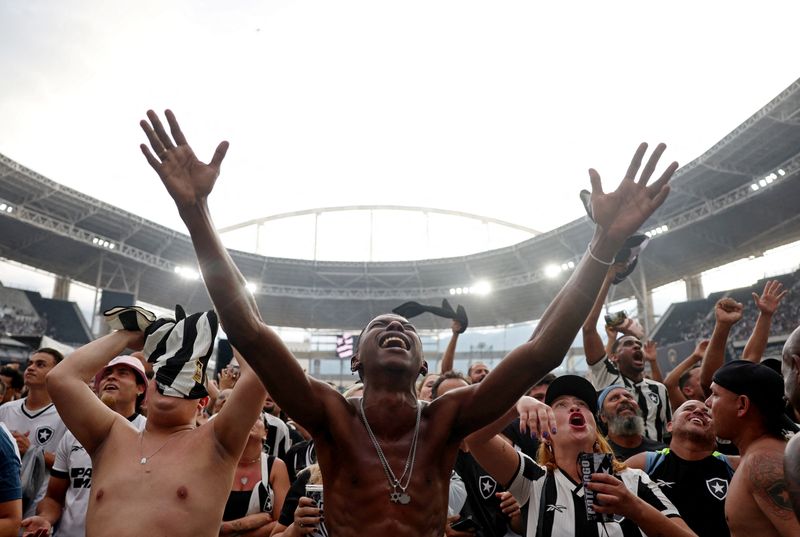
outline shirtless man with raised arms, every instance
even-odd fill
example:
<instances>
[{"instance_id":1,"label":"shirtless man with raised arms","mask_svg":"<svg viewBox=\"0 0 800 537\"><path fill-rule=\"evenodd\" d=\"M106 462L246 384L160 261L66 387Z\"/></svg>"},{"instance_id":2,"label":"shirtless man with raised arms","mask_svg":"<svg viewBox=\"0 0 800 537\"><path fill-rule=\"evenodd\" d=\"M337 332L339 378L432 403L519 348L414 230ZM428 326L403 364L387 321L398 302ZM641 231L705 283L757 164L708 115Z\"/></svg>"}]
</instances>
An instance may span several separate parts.
<instances>
[{"instance_id":1,"label":"shirtless man with raised arms","mask_svg":"<svg viewBox=\"0 0 800 537\"><path fill-rule=\"evenodd\" d=\"M390 314L377 316L366 327L351 366L364 378L364 397L347 400L328 385L307 376L280 338L256 315L245 282L216 233L207 203L229 144L222 141L209 164L198 161L171 111L166 112L171 136L153 111L148 111L148 120L140 123L151 145L140 148L172 196L192 238L205 282L230 340L245 357L260 357L250 363L277 403L313 435L324 480L325 523L332 536L341 537L372 535L441 537L444 531L450 477L458 447L466 435L498 419L540 378L560 364L588 313L613 257L624 242L668 196L668 181L678 166L673 162L653 185L647 184L665 147L659 144L645 166L637 183L636 179L647 145L638 147L626 175L616 192L604 193L598 173L590 169L593 213L597 226L587 254L543 316L530 340L511 352L480 384L454 390L428 405L418 402L413 385L421 372L426 371L420 339L412 325L402 317Z\"/></svg>"},{"instance_id":2,"label":"shirtless man with raised arms","mask_svg":"<svg viewBox=\"0 0 800 537\"><path fill-rule=\"evenodd\" d=\"M166 535L173 537L217 536L236 467L251 427L259 414L265 394L263 386L250 368L242 364L242 374L226 404L214 419L199 427L195 427L195 413L205 400L164 395L155 378L150 380L146 396L148 413L146 427L140 434L125 418L111 410L96 397L84 380L91 377L125 349L141 349L144 342L142 332L120 330L96 340L78 349L48 374L47 387L66 425L91 456L93 468L92 491L86 517L86 536L147 537Z\"/></svg>"}]
</instances>

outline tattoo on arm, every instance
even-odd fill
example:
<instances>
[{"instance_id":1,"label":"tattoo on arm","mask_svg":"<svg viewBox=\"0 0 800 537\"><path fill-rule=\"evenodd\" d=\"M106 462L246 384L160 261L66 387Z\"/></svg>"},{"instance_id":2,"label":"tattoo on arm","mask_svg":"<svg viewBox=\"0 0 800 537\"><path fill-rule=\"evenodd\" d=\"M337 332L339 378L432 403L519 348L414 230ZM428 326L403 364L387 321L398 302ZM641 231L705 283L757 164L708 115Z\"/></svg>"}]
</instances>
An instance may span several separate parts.
<instances>
[{"instance_id":1,"label":"tattoo on arm","mask_svg":"<svg viewBox=\"0 0 800 537\"><path fill-rule=\"evenodd\" d=\"M784 478L782 457L778 454L756 454L749 460L748 476L755 496L760 497L769 507L772 515L782 519L788 519L794 516L790 500L786 481Z\"/></svg>"}]
</instances>

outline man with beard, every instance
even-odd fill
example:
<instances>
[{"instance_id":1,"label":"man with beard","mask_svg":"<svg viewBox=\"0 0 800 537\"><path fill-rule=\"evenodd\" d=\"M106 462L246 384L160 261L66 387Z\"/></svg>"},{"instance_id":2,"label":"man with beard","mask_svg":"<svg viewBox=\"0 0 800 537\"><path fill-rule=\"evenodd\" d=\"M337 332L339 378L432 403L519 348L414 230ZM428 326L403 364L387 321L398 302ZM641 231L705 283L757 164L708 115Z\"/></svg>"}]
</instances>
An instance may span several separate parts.
<instances>
[{"instance_id":1,"label":"man with beard","mask_svg":"<svg viewBox=\"0 0 800 537\"><path fill-rule=\"evenodd\" d=\"M628 466L644 470L677 508L688 525L700 537L724 537L730 534L725 518L725 504L730 482L739 461L739 457L729 457L715 451L716 437L710 410L703 402L690 399L677 408L668 429L672 435L669 448L637 454L626 461Z\"/></svg>"},{"instance_id":2,"label":"man with beard","mask_svg":"<svg viewBox=\"0 0 800 537\"><path fill-rule=\"evenodd\" d=\"M22 521L24 535L47 535L58 522L57 537L83 537L85 533L85 518L91 492L92 476L92 465L90 456L69 429L58 446L45 497L38 505L36 515ZM102 402L116 413L124 417L140 432L144 427L146 420L139 412L148 383L143 363L139 359L131 356L119 356L111 361L95 378L95 389Z\"/></svg>"},{"instance_id":3,"label":"man with beard","mask_svg":"<svg viewBox=\"0 0 800 537\"><path fill-rule=\"evenodd\" d=\"M673 162L656 182L647 186L665 146L659 145L636 180L647 145L641 144L618 190L605 194L598 173L591 169L593 215L598 225L586 255L543 315L529 341L511 351L483 382L449 392L428 405L418 402L415 386L418 376L427 372L420 337L409 320L394 314L379 315L367 324L350 367L365 381L363 398L346 400L329 385L309 377L276 333L262 321L243 277L221 241L210 216L208 202L229 144L221 142L209 164L197 160L172 112L166 111L171 137L155 113L148 110L148 120L140 123L151 146L141 145L142 152L167 189L191 235L205 283L230 340L250 362L268 390L284 410L312 434L324 480L325 523L332 534L342 537L369 535L442 537L444 527L451 473L460 443L468 434L496 420L542 376L560 364L589 310L609 264L628 236L638 229L668 196L668 182L678 164ZM399 228L392 240L413 241ZM403 188L394 183L377 187Z\"/></svg>"},{"instance_id":4,"label":"man with beard","mask_svg":"<svg viewBox=\"0 0 800 537\"><path fill-rule=\"evenodd\" d=\"M478 384L488 375L490 371L488 366L482 362L476 362L469 366L467 375L472 385L473 384Z\"/></svg>"},{"instance_id":5,"label":"man with beard","mask_svg":"<svg viewBox=\"0 0 800 537\"><path fill-rule=\"evenodd\" d=\"M607 438L616 457L622 461L638 453L657 450L665 447L664 443L644 438L644 423L641 410L632 395L623 385L613 385L603 390L598 398L598 417L607 429Z\"/></svg>"},{"instance_id":6,"label":"man with beard","mask_svg":"<svg viewBox=\"0 0 800 537\"><path fill-rule=\"evenodd\" d=\"M768 367L745 360L735 360L718 369L713 377L710 396L705 403L710 407L717 434L720 438L731 440L741 454L740 463L731 481L726 500L725 513L732 536L780 536L787 537L800 535L800 524L793 511L784 475L783 458L786 442L782 431L787 425L784 413L783 382L780 375Z\"/></svg>"},{"instance_id":7,"label":"man with beard","mask_svg":"<svg viewBox=\"0 0 800 537\"><path fill-rule=\"evenodd\" d=\"M596 390L601 391L612 384L624 385L634 396L643 414L645 422L645 437L662 443L666 430L666 425L671 418L671 410L667 389L663 383L646 378L644 374L646 361L642 343L638 338L630 334L625 334L614 342L608 355L597 328L600 315L610 287L616 275L627 270L627 264L615 264L609 268L602 286L593 306L582 327L584 349L586 360L591 372L591 380Z\"/></svg>"}]
</instances>

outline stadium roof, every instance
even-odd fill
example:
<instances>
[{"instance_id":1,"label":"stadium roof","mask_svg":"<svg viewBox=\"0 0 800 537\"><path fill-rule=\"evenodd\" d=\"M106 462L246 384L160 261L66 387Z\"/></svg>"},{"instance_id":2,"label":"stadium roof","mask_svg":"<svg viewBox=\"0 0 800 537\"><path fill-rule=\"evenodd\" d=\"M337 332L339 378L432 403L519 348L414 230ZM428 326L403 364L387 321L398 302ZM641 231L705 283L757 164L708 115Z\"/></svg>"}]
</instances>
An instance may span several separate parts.
<instances>
[{"instance_id":1,"label":"stadium roof","mask_svg":"<svg viewBox=\"0 0 800 537\"><path fill-rule=\"evenodd\" d=\"M235 261L247 279L257 285L256 299L266 322L273 325L318 328L360 329L373 317L411 299L435 304L445 297L466 306L472 326L496 325L537 319L564 282L569 271L548 278L545 265L578 262L592 234L592 224L584 217L515 245L463 257L399 262L333 262L284 259L232 251ZM641 231L658 230L640 261L637 272L643 272L647 287L653 288L768 249L800 239L800 172L800 79L710 149L678 171L673 179L671 196ZM0 155L0 256L98 287L133 292L139 300L169 308L178 302L194 312L211 306L202 282L181 277L175 268L197 266L189 236L159 225L54 182ZM490 295L451 295L450 289L469 286L485 278L493 287ZM446 322L425 316L414 323L423 328L444 327ZM618 292L631 297L639 292L627 281ZM640 287L640 273L630 278Z\"/></svg>"}]
</instances>

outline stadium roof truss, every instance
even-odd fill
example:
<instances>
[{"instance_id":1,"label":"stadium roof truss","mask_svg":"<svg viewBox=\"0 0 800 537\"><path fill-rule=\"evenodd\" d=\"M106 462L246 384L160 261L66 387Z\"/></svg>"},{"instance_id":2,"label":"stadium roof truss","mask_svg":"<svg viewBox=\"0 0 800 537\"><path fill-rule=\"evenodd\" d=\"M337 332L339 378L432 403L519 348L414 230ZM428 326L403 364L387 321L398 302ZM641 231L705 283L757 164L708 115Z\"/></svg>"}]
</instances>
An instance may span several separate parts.
<instances>
[{"instance_id":1,"label":"stadium roof truss","mask_svg":"<svg viewBox=\"0 0 800 537\"><path fill-rule=\"evenodd\" d=\"M568 269L555 277L547 276L544 265L578 263L592 235L592 225L585 217L512 246L462 257L394 262L333 262L286 259L233 251L233 258L246 278L257 285L256 298L266 322L274 325L319 328L358 329L374 316L409 300L435 302L451 297L450 290L484 279L491 281L492 293L486 296L460 295L451 298L467 307L473 326L506 324L539 318L568 276ZM679 169L672 182L672 195L642 228L654 237L639 263L638 274L618 287L617 296L639 296L642 284L652 288L800 239L800 179L800 79L698 158ZM175 272L182 267L197 267L189 237L54 182L0 154L0 256L97 287L132 292L139 300L169 308L178 302L194 312L211 306L202 281L185 279ZM424 328L446 328L445 321L425 316L415 324Z\"/></svg>"}]
</instances>

